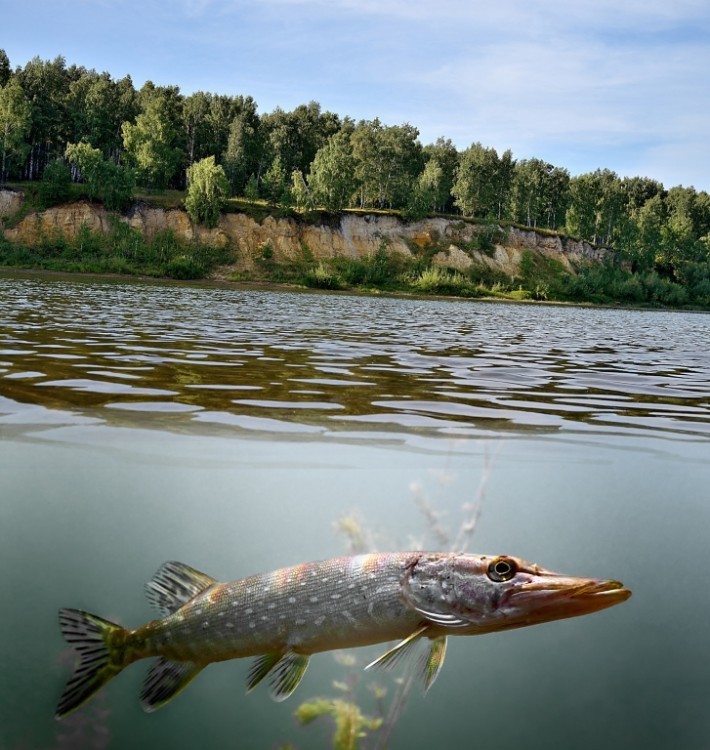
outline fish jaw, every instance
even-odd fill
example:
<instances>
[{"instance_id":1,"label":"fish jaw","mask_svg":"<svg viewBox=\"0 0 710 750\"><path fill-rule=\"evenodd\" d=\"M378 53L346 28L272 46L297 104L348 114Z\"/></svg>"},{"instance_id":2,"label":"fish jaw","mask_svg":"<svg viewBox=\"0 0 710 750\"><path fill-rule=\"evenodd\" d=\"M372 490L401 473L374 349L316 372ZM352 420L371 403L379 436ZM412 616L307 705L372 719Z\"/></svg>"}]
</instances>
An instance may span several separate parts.
<instances>
[{"instance_id":1,"label":"fish jaw","mask_svg":"<svg viewBox=\"0 0 710 750\"><path fill-rule=\"evenodd\" d=\"M509 590L502 598L499 607L510 612L510 627L517 627L590 614L610 607L628 600L632 592L619 581L565 576L542 570L529 581Z\"/></svg>"},{"instance_id":2,"label":"fish jaw","mask_svg":"<svg viewBox=\"0 0 710 750\"><path fill-rule=\"evenodd\" d=\"M465 635L483 634L593 613L627 600L632 592L616 580L574 577L549 571L538 565L508 556L495 557L465 554L448 556L434 553L420 555L409 569L403 585L403 599L435 627L437 632Z\"/></svg>"}]
</instances>

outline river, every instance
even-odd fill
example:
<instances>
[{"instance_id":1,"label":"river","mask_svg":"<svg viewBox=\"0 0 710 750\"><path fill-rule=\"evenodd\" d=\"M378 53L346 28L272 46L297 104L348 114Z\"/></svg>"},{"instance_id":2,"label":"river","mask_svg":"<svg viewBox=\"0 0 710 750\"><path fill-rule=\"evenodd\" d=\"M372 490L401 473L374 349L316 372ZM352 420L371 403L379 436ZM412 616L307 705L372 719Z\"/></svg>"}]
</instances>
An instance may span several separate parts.
<instances>
[{"instance_id":1,"label":"river","mask_svg":"<svg viewBox=\"0 0 710 750\"><path fill-rule=\"evenodd\" d=\"M57 623L57 608L74 606L134 627L153 617L142 587L164 560L181 560L222 580L346 553L354 541L371 549L450 549L512 554L572 574L621 579L635 593L627 603L594 615L478 638L450 638L447 662L430 693L413 690L391 735L392 748L710 748L710 598L706 568L710 530L710 316L704 314L411 299L5 273L0 274L0 631L0 748L235 748L329 748L333 728L326 717L301 728L292 712L313 696L354 696L367 716L388 709L403 672L363 674L359 668L385 648L348 651L357 661L317 654L296 693L287 702L273 703L263 688L245 696L247 660L212 665L175 701L156 714L144 714L137 701L148 662L127 669L84 709L58 724L52 714L72 664ZM371 731L360 747L375 748L379 734ZM375 681L388 693L378 700L369 686Z\"/></svg>"}]
</instances>

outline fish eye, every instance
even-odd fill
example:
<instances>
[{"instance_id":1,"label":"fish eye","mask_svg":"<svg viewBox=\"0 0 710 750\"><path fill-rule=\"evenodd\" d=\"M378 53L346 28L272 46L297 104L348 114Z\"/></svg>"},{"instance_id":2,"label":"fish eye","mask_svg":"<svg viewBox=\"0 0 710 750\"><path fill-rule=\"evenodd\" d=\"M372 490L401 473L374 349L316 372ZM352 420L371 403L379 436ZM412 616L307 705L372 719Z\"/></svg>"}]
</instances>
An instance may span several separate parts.
<instances>
[{"instance_id":1,"label":"fish eye","mask_svg":"<svg viewBox=\"0 0 710 750\"><path fill-rule=\"evenodd\" d=\"M501 557L491 562L487 570L487 574L490 579L495 582L504 582L509 580L514 577L517 571L517 567L515 561L510 558Z\"/></svg>"}]
</instances>

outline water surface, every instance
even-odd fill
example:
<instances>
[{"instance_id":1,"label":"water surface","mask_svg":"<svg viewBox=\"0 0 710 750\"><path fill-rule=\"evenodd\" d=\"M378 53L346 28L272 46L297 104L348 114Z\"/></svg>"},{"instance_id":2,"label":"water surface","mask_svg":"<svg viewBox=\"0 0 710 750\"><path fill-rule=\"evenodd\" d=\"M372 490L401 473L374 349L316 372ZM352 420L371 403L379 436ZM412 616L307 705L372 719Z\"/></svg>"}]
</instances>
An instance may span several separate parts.
<instances>
[{"instance_id":1,"label":"water surface","mask_svg":"<svg viewBox=\"0 0 710 750\"><path fill-rule=\"evenodd\" d=\"M359 679L358 699L367 713L378 711L366 676L326 655L315 656L302 685L289 701L274 705L263 690L244 696L246 661L211 666L175 702L153 716L141 713L137 698L147 663L127 669L85 712L58 726L51 717L69 667L56 620L58 606L81 607L134 627L152 616L141 587L165 559L180 559L222 580L347 551L347 538L335 528L339 518L355 517L372 549L443 548L467 543L472 551L515 554L572 574L620 578L635 591L629 603L593 616L477 639L451 639L447 664L428 697L414 692L392 736L392 747L452 746L518 748L710 747L710 640L707 635L710 607L704 570L710 521L710 319L707 315L313 294L152 283L8 275L0 276L0 562L4 571L0 592L10 614L2 619L2 720L0 748L71 747L85 741L113 747L329 747L327 725L299 728L291 715L300 702L316 695L338 695L332 680ZM390 693L398 687L390 675L373 675ZM363 665L379 651L352 652ZM476 520L472 534L461 529Z\"/></svg>"}]
</instances>

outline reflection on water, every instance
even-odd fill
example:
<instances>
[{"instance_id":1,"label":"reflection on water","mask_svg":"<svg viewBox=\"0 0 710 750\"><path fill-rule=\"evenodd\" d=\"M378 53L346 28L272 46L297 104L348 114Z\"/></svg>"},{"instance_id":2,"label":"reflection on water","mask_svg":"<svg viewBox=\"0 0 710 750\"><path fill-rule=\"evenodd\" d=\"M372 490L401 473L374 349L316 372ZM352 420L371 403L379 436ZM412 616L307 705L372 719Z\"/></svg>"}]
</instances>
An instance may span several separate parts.
<instances>
[{"instance_id":1,"label":"reflection on water","mask_svg":"<svg viewBox=\"0 0 710 750\"><path fill-rule=\"evenodd\" d=\"M558 431L661 431L676 435L710 435L710 353L707 315L412 300L136 284L0 279L0 393L12 401L81 408L114 420L102 407L124 412L153 412L201 422L258 430L293 424L314 426L323 432L414 429L427 434L475 435L512 429Z\"/></svg>"},{"instance_id":2,"label":"reflection on water","mask_svg":"<svg viewBox=\"0 0 710 750\"><path fill-rule=\"evenodd\" d=\"M274 705L263 690L243 695L248 665L244 660L211 666L174 703L154 715L143 714L137 701L147 663L128 669L70 723L54 723L52 713L69 671L56 617L58 607L80 607L132 627L153 617L141 588L163 561L177 558L223 580L346 552L334 522L359 519L369 546L379 549L448 548L480 516L470 550L514 554L567 573L621 579L635 592L629 602L597 615L478 638L452 638L442 675L425 699L415 690L392 736L392 748L465 747L598 750L710 747L710 608L704 564L710 521L710 317L704 315L275 292L168 284L0 275L0 570L0 599L7 610L0 620L0 749L165 747L208 750L331 747L325 723L299 729L292 716L300 702L316 696L341 696L333 681L358 680L358 700L367 716L378 713L371 680L394 692L399 674L381 676L345 668L328 655L317 655L293 699ZM383 651L350 652L363 666Z\"/></svg>"}]
</instances>

